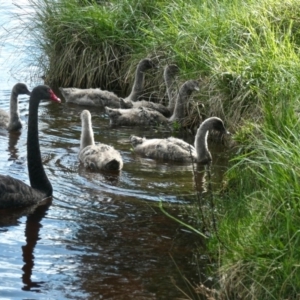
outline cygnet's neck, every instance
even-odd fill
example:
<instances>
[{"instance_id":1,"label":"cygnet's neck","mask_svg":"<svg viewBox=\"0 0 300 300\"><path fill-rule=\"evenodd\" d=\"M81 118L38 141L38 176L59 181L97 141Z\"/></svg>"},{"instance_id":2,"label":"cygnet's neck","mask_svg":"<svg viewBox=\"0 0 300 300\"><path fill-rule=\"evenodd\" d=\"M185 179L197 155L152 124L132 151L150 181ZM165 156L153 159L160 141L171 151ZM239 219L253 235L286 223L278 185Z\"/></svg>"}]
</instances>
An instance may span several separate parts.
<instances>
[{"instance_id":1,"label":"cygnet's neck","mask_svg":"<svg viewBox=\"0 0 300 300\"><path fill-rule=\"evenodd\" d=\"M94 136L92 126L91 117L86 115L82 118L82 130L81 135L80 150L81 150L90 145L94 145Z\"/></svg>"},{"instance_id":2,"label":"cygnet's neck","mask_svg":"<svg viewBox=\"0 0 300 300\"><path fill-rule=\"evenodd\" d=\"M210 127L209 123L204 121L200 126L197 131L194 144L196 150L197 156L197 161L200 162L206 163L212 160L211 154L209 151L207 143L207 139Z\"/></svg>"},{"instance_id":3,"label":"cygnet's neck","mask_svg":"<svg viewBox=\"0 0 300 300\"><path fill-rule=\"evenodd\" d=\"M13 128L18 129L22 127L20 120L19 110L18 99L18 94L16 90L14 89L13 89L11 94L10 105L10 118L9 122L8 129L12 129Z\"/></svg>"},{"instance_id":4,"label":"cygnet's neck","mask_svg":"<svg viewBox=\"0 0 300 300\"><path fill-rule=\"evenodd\" d=\"M137 101L139 96L141 95L143 91L145 75L144 70L145 72L143 64L139 64L136 70L135 74L135 78L133 86L130 94L127 98L131 100L132 101Z\"/></svg>"},{"instance_id":5,"label":"cygnet's neck","mask_svg":"<svg viewBox=\"0 0 300 300\"><path fill-rule=\"evenodd\" d=\"M167 66L164 71L164 78L167 92L168 98L168 108L171 113L173 113L175 106L175 98L172 94L172 87L175 75Z\"/></svg>"},{"instance_id":6,"label":"cygnet's neck","mask_svg":"<svg viewBox=\"0 0 300 300\"><path fill-rule=\"evenodd\" d=\"M189 96L191 95L191 91L187 88L185 84L180 88L180 89L177 96L174 110L173 114L170 118L169 121L182 120L185 116L185 106Z\"/></svg>"}]
</instances>

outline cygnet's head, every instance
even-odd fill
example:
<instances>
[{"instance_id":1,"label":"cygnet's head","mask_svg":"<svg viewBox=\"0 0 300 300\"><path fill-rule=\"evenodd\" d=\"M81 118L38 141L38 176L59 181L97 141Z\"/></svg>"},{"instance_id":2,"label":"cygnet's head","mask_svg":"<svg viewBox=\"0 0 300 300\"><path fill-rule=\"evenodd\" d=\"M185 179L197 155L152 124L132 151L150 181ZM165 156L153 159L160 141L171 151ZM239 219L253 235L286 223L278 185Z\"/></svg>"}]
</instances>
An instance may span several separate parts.
<instances>
[{"instance_id":1,"label":"cygnet's head","mask_svg":"<svg viewBox=\"0 0 300 300\"><path fill-rule=\"evenodd\" d=\"M89 111L87 110L83 110L80 115L80 117L83 122L87 122L87 121L91 120L91 115Z\"/></svg>"},{"instance_id":2,"label":"cygnet's head","mask_svg":"<svg viewBox=\"0 0 300 300\"><path fill-rule=\"evenodd\" d=\"M122 98L118 98L120 99L120 108L127 109L128 109L133 107L133 105L132 101L126 101L126 100Z\"/></svg>"},{"instance_id":3,"label":"cygnet's head","mask_svg":"<svg viewBox=\"0 0 300 300\"><path fill-rule=\"evenodd\" d=\"M152 59L148 58L144 58L146 59L142 59L139 63L140 68L144 70L145 70L153 68L157 68L157 65Z\"/></svg>"},{"instance_id":4,"label":"cygnet's head","mask_svg":"<svg viewBox=\"0 0 300 300\"><path fill-rule=\"evenodd\" d=\"M166 66L164 71L165 75L174 76L179 73L179 67L175 64L170 64Z\"/></svg>"},{"instance_id":5,"label":"cygnet's head","mask_svg":"<svg viewBox=\"0 0 300 300\"><path fill-rule=\"evenodd\" d=\"M31 94L31 93L28 89L26 85L27 84L21 83L17 83L13 88L13 89L18 95L25 94L30 96Z\"/></svg>"},{"instance_id":6,"label":"cygnet's head","mask_svg":"<svg viewBox=\"0 0 300 300\"><path fill-rule=\"evenodd\" d=\"M230 134L225 127L224 124L223 120L217 117L211 117L207 119L201 124L201 127L207 127L207 129L215 130L218 131L223 134Z\"/></svg>"},{"instance_id":7,"label":"cygnet's head","mask_svg":"<svg viewBox=\"0 0 300 300\"><path fill-rule=\"evenodd\" d=\"M144 140L145 142L145 138L143 138L133 135L130 136L130 141L133 146L136 147L138 145L143 143Z\"/></svg>"},{"instance_id":8,"label":"cygnet's head","mask_svg":"<svg viewBox=\"0 0 300 300\"><path fill-rule=\"evenodd\" d=\"M189 80L185 82L182 86L182 88L183 88L187 91L199 91L199 81L195 80Z\"/></svg>"}]
</instances>

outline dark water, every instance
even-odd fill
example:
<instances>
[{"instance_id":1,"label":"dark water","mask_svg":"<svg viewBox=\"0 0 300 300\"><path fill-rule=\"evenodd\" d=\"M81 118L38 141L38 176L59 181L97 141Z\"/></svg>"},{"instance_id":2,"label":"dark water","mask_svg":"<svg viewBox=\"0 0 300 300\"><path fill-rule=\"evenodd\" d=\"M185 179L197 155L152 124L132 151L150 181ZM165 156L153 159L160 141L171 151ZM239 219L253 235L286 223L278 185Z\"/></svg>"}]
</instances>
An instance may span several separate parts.
<instances>
[{"instance_id":1,"label":"dark water","mask_svg":"<svg viewBox=\"0 0 300 300\"><path fill-rule=\"evenodd\" d=\"M80 166L77 159L81 126L79 115L83 108L63 102L61 105L54 103L41 103L39 112L40 143L45 168L54 190L53 203L33 209L22 211L0 213L0 299L175 299L184 296L174 285L174 281L188 293L181 275L197 283L205 270L205 259L197 266L193 259L195 245L201 246L201 241L198 236L190 232L163 214L157 206L162 200L167 211L175 216L186 220L181 207L193 201L196 189L192 166L187 164L162 163L140 157L131 152L131 147L128 140L131 134L153 137L167 137L171 133L153 129L131 128L110 128L108 118L101 109L91 109L95 137L95 141L111 144L121 151L125 165L119 175L88 172ZM26 144L28 109L28 96L19 96L19 102L23 128L20 134L10 134L5 131L0 133L0 174L8 174L29 184L26 157ZM14 58L13 41L1 43L0 61L2 69L0 87L0 107L8 111L11 87L18 81L25 82L31 88L42 82L34 81L26 82L28 78L26 71L15 74L9 58ZM222 146L210 145L214 161L212 168L213 186L218 187L226 168L227 156ZM177 135L192 143L193 136L181 134ZM196 181L200 191L203 178L201 174ZM0 21L5 12L0 9ZM8 3L6 9L12 9Z\"/></svg>"}]
</instances>

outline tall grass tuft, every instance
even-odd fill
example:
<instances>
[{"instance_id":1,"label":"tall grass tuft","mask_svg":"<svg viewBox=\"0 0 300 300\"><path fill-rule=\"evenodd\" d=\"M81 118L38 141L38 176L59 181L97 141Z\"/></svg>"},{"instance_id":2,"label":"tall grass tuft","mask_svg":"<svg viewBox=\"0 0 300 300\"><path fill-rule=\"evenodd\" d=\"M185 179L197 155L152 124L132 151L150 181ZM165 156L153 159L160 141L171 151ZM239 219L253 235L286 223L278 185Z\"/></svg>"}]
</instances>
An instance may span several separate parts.
<instances>
[{"instance_id":1,"label":"tall grass tuft","mask_svg":"<svg viewBox=\"0 0 300 300\"><path fill-rule=\"evenodd\" d=\"M295 68L293 62L297 57L297 48L299 41L298 29L300 24L298 2L294 0L284 3L278 0L262 0L256 1L228 0L218 1L172 0L149 1L143 0L80 1L74 0L29 0L36 13L24 25L33 35L40 50L37 60L47 76L48 81L54 85L84 87L100 87L118 91L123 95L127 94L132 85L135 67L140 59L147 56L156 57L162 66L168 63L177 63L181 70L181 83L187 79L201 79L201 92L197 96L197 100L191 102L190 123L197 126L202 117L216 115L222 118L235 129L242 119L251 117L258 121L262 119L261 103L274 91L270 89L270 85L278 84L277 89L286 88L290 76L296 76L289 68ZM163 84L162 69L147 81L147 87L163 95L165 88ZM205 105L199 110L199 102Z\"/></svg>"},{"instance_id":2,"label":"tall grass tuft","mask_svg":"<svg viewBox=\"0 0 300 300\"><path fill-rule=\"evenodd\" d=\"M165 0L154 1L142 0L81 1L69 0L28 0L36 10L29 22L25 22L24 26L35 39L40 52L35 54L38 62L51 84L62 86L101 87L127 94L132 83L136 64L142 58L148 56L157 58L161 67L168 63L177 63L180 69L180 82L193 78L201 80L201 92L191 100L190 112L186 122L192 126L198 126L202 118L214 115L222 118L231 131L235 131L239 147L226 178L227 186L215 207L218 211L217 234L213 229L209 246L212 254L220 263L218 271L220 297L231 299L295 299L300 288L299 257L300 200L299 169L300 128L299 124L300 66L299 52L300 40L300 8L298 0L281 1L277 0ZM163 95L165 88L162 82L162 69L147 81L147 87ZM202 224L199 216L196 224Z\"/></svg>"},{"instance_id":3,"label":"tall grass tuft","mask_svg":"<svg viewBox=\"0 0 300 300\"><path fill-rule=\"evenodd\" d=\"M295 299L299 296L300 284L300 271L298 262L300 255L300 241L299 237L300 215L300 157L299 153L300 143L300 128L299 117L295 108L298 102L294 95L286 90L274 94L274 100L267 99L262 107L264 118L262 125L253 127L252 133L248 134L248 145L240 156L233 159L233 166L227 173L228 184L227 191L222 198L224 216L219 224L218 235L210 244L211 250L215 251L219 243L217 238L221 237L221 239L226 246L220 254L221 265L218 271L219 281L219 292L233 299Z\"/></svg>"},{"instance_id":4,"label":"tall grass tuft","mask_svg":"<svg viewBox=\"0 0 300 300\"><path fill-rule=\"evenodd\" d=\"M298 262L300 251L299 229L300 223L300 156L298 150L300 146L299 137L300 127L298 122L290 128L282 124L282 135L268 128L261 130L259 139L254 136L252 146L254 150L251 154L236 159L236 165L229 171L230 181L234 186L223 200L226 200L226 211L219 228L219 234L228 248L221 254L222 262L219 273L221 279L221 286L226 292L230 291L235 296L239 295L242 299L296 299L300 288L300 272Z\"/></svg>"}]
</instances>

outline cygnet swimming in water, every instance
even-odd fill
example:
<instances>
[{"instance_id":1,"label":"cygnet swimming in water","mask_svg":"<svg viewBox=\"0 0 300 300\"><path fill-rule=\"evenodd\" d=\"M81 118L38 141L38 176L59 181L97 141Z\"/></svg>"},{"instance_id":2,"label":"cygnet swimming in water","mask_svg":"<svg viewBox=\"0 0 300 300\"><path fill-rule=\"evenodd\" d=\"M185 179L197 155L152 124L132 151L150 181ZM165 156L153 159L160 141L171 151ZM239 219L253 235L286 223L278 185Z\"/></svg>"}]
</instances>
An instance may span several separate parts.
<instances>
[{"instance_id":1,"label":"cygnet swimming in water","mask_svg":"<svg viewBox=\"0 0 300 300\"><path fill-rule=\"evenodd\" d=\"M117 108L120 107L120 99L115 93L97 88L82 89L78 88L65 88L59 87L60 91L67 103L72 103L85 106L100 107L108 106Z\"/></svg>"},{"instance_id":2,"label":"cygnet swimming in water","mask_svg":"<svg viewBox=\"0 0 300 300\"><path fill-rule=\"evenodd\" d=\"M81 114L82 130L81 134L80 151L78 156L80 161L84 164L84 166L93 170L98 170L117 171L123 169L123 161L120 152L116 150L111 146L104 144L100 143L95 145L90 111L84 109Z\"/></svg>"},{"instance_id":3,"label":"cygnet swimming in water","mask_svg":"<svg viewBox=\"0 0 300 300\"><path fill-rule=\"evenodd\" d=\"M80 105L91 106L104 107L106 106L116 108L120 108L120 99L115 93L97 88L82 89L78 88L65 88L59 87L60 90L67 103L74 103ZM136 101L143 92L144 86L145 71L152 68L156 67L155 63L149 58L145 58L140 61L138 65L136 70L134 83L131 92L129 96L125 98L127 100Z\"/></svg>"},{"instance_id":4,"label":"cygnet swimming in water","mask_svg":"<svg viewBox=\"0 0 300 300\"><path fill-rule=\"evenodd\" d=\"M206 164L213 160L207 144L207 139L209 130L215 130L224 134L228 134L223 122L220 118L214 117L210 117L203 122L199 127L195 136L194 147L182 140L177 138L171 137L164 139L148 139L135 136L131 136L130 140L135 152L149 158L183 162L189 162L193 161L202 164Z\"/></svg>"},{"instance_id":5,"label":"cygnet swimming in water","mask_svg":"<svg viewBox=\"0 0 300 300\"><path fill-rule=\"evenodd\" d=\"M155 110L159 112L166 117L170 117L172 115L175 105L175 101L171 91L175 75L178 73L179 69L177 65L175 64L170 64L172 65L167 65L164 69L164 80L166 85L167 93L169 99L169 103L168 107L160 103L156 103L151 101L142 100L138 101L133 101L124 99L120 99L120 106L122 109L126 109L144 107L149 108Z\"/></svg>"},{"instance_id":6,"label":"cygnet swimming in water","mask_svg":"<svg viewBox=\"0 0 300 300\"><path fill-rule=\"evenodd\" d=\"M10 103L10 111L9 115L5 110L0 109L0 128L6 129L10 131L22 129L22 124L20 119L18 101L18 96L22 94L30 95L31 94L27 87L24 83L18 83L13 86L11 94Z\"/></svg>"},{"instance_id":7,"label":"cygnet swimming in water","mask_svg":"<svg viewBox=\"0 0 300 300\"><path fill-rule=\"evenodd\" d=\"M187 80L181 87L177 96L175 108L173 113L171 117L167 118L157 111L142 106L137 108L125 109L114 109L106 107L105 108L106 113L109 115L110 121L110 125L115 126L132 126L136 125L147 126L153 126L161 124L165 124L166 125L176 121L180 121L186 116L185 109L185 105L188 99L191 95L193 91L199 91L199 85L198 81L194 80Z\"/></svg>"}]
</instances>

